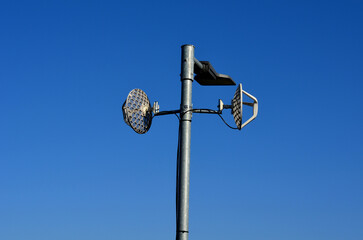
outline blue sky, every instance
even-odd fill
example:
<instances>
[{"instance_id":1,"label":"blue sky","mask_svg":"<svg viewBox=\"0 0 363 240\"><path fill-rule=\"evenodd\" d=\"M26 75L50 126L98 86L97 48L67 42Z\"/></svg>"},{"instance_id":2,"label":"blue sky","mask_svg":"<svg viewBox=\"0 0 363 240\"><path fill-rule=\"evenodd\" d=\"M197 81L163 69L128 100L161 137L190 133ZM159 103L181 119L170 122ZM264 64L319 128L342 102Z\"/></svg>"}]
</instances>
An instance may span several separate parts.
<instances>
[{"instance_id":1,"label":"blue sky","mask_svg":"<svg viewBox=\"0 0 363 240\"><path fill-rule=\"evenodd\" d=\"M155 118L149 132L144 135L135 134L123 121L121 107L129 91L135 88L144 89L152 102L159 101L161 110L178 109L180 102L180 45L194 44L197 59L210 61L218 72L228 74L259 100L259 117L240 132L226 127L216 115L193 115L192 129L190 215L190 239L309 240L363 239L363 130L362 93L363 85L363 4L359 1L107 1L8 1L0 5L0 240L60 240L173 239L175 235L175 176L178 121L174 115ZM219 98L228 103L236 87L204 87L195 82L193 86L193 103L196 108L216 108ZM233 125L233 118L224 111L225 120Z\"/></svg>"}]
</instances>

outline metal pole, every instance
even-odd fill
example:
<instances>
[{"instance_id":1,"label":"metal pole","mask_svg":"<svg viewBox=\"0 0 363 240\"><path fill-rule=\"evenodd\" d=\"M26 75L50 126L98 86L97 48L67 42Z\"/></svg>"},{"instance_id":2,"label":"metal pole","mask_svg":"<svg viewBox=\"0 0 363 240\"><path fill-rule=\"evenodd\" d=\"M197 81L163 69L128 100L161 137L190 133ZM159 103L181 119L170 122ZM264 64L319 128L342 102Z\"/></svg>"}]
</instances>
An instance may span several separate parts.
<instances>
[{"instance_id":1,"label":"metal pole","mask_svg":"<svg viewBox=\"0 0 363 240\"><path fill-rule=\"evenodd\" d=\"M177 201L177 219L176 240L188 240L188 235L189 227L188 229L189 215L189 194L190 172L190 151L191 129L192 107L192 85L194 74L194 45L182 45L181 81L182 85L180 113L180 151L178 167L178 178Z\"/></svg>"}]
</instances>

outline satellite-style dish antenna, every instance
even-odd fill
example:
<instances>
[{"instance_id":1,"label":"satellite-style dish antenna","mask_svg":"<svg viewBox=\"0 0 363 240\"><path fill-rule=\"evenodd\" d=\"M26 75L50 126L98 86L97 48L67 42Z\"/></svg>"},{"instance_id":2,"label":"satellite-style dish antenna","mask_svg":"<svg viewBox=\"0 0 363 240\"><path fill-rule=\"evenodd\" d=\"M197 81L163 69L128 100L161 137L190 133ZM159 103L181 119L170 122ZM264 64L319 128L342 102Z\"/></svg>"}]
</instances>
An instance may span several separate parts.
<instances>
[{"instance_id":1,"label":"satellite-style dish antenna","mask_svg":"<svg viewBox=\"0 0 363 240\"><path fill-rule=\"evenodd\" d=\"M240 83L237 88L235 92L234 96L231 102L231 105L224 105L222 101L220 99L219 102L219 112L222 112L223 109L230 109L237 127L240 130L249 123L257 117L258 111L258 102L256 98L247 92L242 89L242 84ZM244 105L245 105L253 107L253 115L246 122L242 123L243 104ZM247 95L247 96L253 100L253 103L247 102L243 102L243 94Z\"/></svg>"},{"instance_id":2,"label":"satellite-style dish antenna","mask_svg":"<svg viewBox=\"0 0 363 240\"><path fill-rule=\"evenodd\" d=\"M124 120L136 133L142 134L146 133L149 129L151 125L153 116L152 108L149 100L145 92L140 89L133 89L129 94L122 107L123 114Z\"/></svg>"}]
</instances>

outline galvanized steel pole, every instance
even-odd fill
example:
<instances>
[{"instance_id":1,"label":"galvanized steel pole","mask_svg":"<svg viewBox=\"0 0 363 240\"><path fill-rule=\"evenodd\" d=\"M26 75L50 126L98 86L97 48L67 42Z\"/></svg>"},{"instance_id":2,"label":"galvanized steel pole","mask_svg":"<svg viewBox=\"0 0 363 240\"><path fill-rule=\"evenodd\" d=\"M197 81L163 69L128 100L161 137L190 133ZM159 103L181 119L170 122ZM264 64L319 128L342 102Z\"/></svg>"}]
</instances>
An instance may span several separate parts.
<instances>
[{"instance_id":1,"label":"galvanized steel pole","mask_svg":"<svg viewBox=\"0 0 363 240\"><path fill-rule=\"evenodd\" d=\"M177 227L176 240L188 240L188 235L189 227L188 229L189 215L189 194L190 172L190 153L191 131L192 105L192 84L194 76L194 45L182 45L181 81L182 85L180 113L180 155L178 159L178 176L177 203Z\"/></svg>"}]
</instances>

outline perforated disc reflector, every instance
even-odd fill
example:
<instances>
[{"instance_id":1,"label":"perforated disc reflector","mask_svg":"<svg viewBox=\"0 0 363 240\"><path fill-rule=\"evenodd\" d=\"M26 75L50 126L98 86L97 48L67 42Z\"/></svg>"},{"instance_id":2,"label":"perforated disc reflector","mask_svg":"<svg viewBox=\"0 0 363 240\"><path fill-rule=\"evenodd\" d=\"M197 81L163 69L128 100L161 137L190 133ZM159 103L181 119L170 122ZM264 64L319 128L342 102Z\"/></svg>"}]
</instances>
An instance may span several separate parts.
<instances>
[{"instance_id":1,"label":"perforated disc reflector","mask_svg":"<svg viewBox=\"0 0 363 240\"><path fill-rule=\"evenodd\" d=\"M236 91L232 100L232 114L234 118L234 120L238 129L240 130L242 126L242 108L243 104L242 97L242 84L239 84L239 85L236 90Z\"/></svg>"},{"instance_id":2,"label":"perforated disc reflector","mask_svg":"<svg viewBox=\"0 0 363 240\"><path fill-rule=\"evenodd\" d=\"M122 107L124 120L134 131L140 134L146 133L149 129L151 125L152 121L152 109L148 98L145 92L140 89L133 89L128 95L128 96Z\"/></svg>"}]
</instances>

